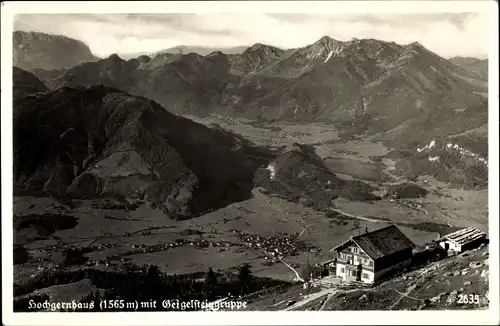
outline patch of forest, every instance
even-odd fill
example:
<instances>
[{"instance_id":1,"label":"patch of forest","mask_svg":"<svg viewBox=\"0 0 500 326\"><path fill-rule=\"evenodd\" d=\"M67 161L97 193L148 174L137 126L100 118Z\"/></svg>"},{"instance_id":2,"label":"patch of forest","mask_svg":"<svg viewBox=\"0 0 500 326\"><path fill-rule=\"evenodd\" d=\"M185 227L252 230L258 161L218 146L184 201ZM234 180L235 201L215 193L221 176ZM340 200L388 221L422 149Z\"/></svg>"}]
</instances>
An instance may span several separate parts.
<instances>
[{"instance_id":1,"label":"patch of forest","mask_svg":"<svg viewBox=\"0 0 500 326\"><path fill-rule=\"evenodd\" d=\"M98 289L104 289L103 293L97 291L81 298L81 303L97 302L101 300L118 300L143 302L154 300L160 302L166 299L184 301L197 300L202 301L206 300L211 301L227 297L238 297L278 285L287 286L292 283L267 278L257 277L252 274L250 265L246 264L240 266L237 273L216 273L211 268L205 273L200 273L177 275L162 273L157 265L147 265L140 268L136 266L129 266L127 270L123 272L106 271L94 269L86 269L66 271L48 271L22 285L14 284L14 297L25 296L21 299L14 300L15 312L28 312L28 305L22 304L26 302L26 295L36 290L51 286L74 283L84 279L90 279ZM139 311L145 311L170 310L158 307L156 308L140 308ZM94 304L94 311L99 311L99 304ZM122 309L118 311L127 311Z\"/></svg>"}]
</instances>

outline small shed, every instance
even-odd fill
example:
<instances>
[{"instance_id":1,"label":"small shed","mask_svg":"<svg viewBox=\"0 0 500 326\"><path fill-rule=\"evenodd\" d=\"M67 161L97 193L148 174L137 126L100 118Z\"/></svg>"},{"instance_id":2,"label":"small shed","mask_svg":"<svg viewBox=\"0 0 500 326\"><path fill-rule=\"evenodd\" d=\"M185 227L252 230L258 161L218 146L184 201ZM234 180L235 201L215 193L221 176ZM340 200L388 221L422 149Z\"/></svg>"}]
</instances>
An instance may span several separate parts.
<instances>
[{"instance_id":1,"label":"small shed","mask_svg":"<svg viewBox=\"0 0 500 326\"><path fill-rule=\"evenodd\" d=\"M473 249L477 247L484 242L486 237L486 233L478 229L473 227L468 227L470 228L465 228L446 235L438 239L439 245L449 253L460 253L464 251Z\"/></svg>"}]
</instances>

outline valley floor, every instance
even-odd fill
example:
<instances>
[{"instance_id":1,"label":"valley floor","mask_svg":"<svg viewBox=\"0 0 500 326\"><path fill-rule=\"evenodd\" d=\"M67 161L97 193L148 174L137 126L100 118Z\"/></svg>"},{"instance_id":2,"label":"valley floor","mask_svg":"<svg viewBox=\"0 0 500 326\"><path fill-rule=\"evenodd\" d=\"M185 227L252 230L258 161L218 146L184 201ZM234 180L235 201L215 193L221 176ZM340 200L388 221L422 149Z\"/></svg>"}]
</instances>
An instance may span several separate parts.
<instances>
[{"instance_id":1,"label":"valley floor","mask_svg":"<svg viewBox=\"0 0 500 326\"><path fill-rule=\"evenodd\" d=\"M72 217L78 219L75 227L42 234L36 225L20 228L14 234L14 244L25 248L29 255L27 260L14 266L14 282L21 285L45 271L66 268L62 250L71 247L88 249L84 255L88 261L81 265L100 269L119 270L129 263L140 265L158 265L162 271L171 274L206 272L210 266L215 270L236 271L241 264L250 262L253 275L291 281L296 277L295 272L285 264L265 258L271 251L284 247L297 247L295 243L287 244L276 235L281 233L284 237L301 233L306 225L311 225L298 240L309 241L314 250L307 255L307 249L297 250L297 255L286 257L286 261L297 268L305 266L308 258L312 265L331 258L330 249L366 229L373 230L383 227L390 221L394 221L415 244L422 245L438 237L438 233L445 233L460 227L473 226L488 232L488 198L486 190L456 190L428 176L421 176L415 183L429 191L427 197L419 199L381 200L370 202L355 202L342 199L335 200L335 209L344 214L341 219L328 217L325 213L254 190L252 198L190 220L174 221L145 203L134 209L109 209L98 200L77 201L72 209L50 198L32 197L14 197L14 219L29 215L52 214ZM479 270L467 267L471 260L483 262L487 253L483 250L466 257L452 258L429 266L433 271L425 272L421 270L370 289L319 292L302 304L294 304L285 308L322 310L367 309L407 309L419 307L424 299L433 297L442 292L452 292L458 282L470 281L472 285L464 286L464 292L485 295L487 283ZM254 126L250 122L211 118L198 121L207 124L215 122L250 139L256 143L276 146L289 145L294 142L314 144L317 154L326 161L328 167L340 177L361 180L380 188L391 182L405 181L392 173L394 161L373 162L370 157L383 155L390 150L381 144L362 141L338 142L338 133L330 127L316 124L297 125L287 124L274 124L270 126ZM295 294L285 292L269 298L252 305L250 309L283 309ZM443 274L457 270L467 271L467 276L448 277ZM260 238L252 243L241 240L241 233ZM447 307L445 303L435 303L434 308Z\"/></svg>"}]
</instances>

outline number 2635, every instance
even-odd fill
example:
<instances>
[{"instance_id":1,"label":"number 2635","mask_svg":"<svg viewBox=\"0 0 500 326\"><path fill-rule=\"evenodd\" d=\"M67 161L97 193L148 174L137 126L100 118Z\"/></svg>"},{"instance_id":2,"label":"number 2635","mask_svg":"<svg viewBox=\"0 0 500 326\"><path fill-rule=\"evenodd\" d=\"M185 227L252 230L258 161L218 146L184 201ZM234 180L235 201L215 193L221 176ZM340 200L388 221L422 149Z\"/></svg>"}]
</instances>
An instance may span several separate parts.
<instances>
[{"instance_id":1,"label":"number 2635","mask_svg":"<svg viewBox=\"0 0 500 326\"><path fill-rule=\"evenodd\" d=\"M460 304L479 304L479 295L475 294L459 294L457 303Z\"/></svg>"}]
</instances>

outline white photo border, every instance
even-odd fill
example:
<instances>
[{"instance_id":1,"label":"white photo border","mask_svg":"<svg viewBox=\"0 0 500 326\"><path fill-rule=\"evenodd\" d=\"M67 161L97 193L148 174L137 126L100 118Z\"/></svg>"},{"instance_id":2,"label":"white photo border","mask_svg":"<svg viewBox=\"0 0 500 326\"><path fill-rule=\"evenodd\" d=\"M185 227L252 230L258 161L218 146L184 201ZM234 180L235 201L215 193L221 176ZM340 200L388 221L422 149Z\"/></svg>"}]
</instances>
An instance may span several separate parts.
<instances>
[{"instance_id":1,"label":"white photo border","mask_svg":"<svg viewBox=\"0 0 500 326\"><path fill-rule=\"evenodd\" d=\"M499 108L498 87L498 3L492 0L486 1L470 1L326 1L175 1L163 2L135 1L125 2L81 1L29 1L1 2L2 43L1 70L2 74L1 85L1 131L2 159L1 163L2 183L2 308L3 324L8 325L203 325L355 325L366 324L379 325L423 325L458 324L462 325L499 324L499 287L498 237L499 233L498 145ZM489 310L476 311L337 311L305 312L181 312L55 313L13 313L13 232L12 152L12 36L14 15L22 13L96 13L101 14L124 13L328 13L338 14L347 13L432 13L485 12L490 19L489 48L489 209L490 256Z\"/></svg>"}]
</instances>

